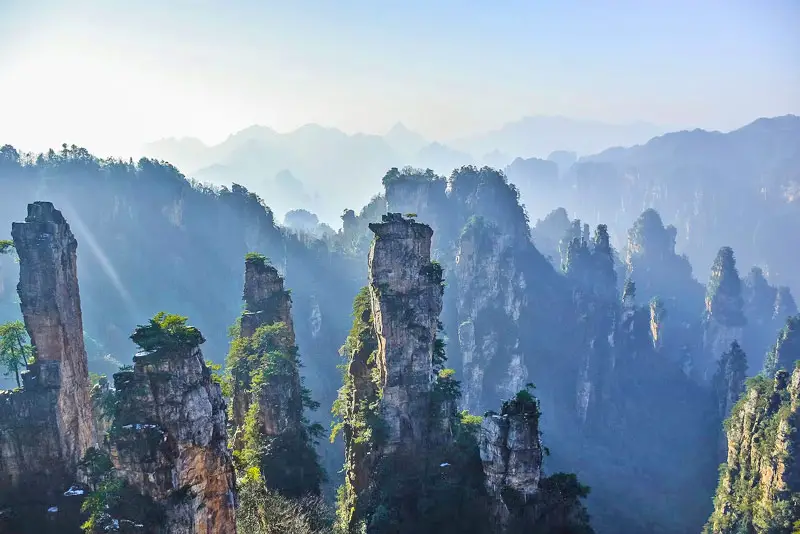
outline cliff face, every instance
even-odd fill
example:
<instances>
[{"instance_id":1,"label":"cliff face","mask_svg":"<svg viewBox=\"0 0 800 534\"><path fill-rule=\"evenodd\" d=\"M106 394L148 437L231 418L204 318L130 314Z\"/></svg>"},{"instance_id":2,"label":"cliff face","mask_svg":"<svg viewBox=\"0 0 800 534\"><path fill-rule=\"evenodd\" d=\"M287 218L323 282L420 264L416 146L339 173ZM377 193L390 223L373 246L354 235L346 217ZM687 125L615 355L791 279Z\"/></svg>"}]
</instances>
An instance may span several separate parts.
<instances>
[{"instance_id":1,"label":"cliff face","mask_svg":"<svg viewBox=\"0 0 800 534\"><path fill-rule=\"evenodd\" d=\"M455 272L459 289L457 304L459 322L458 337L463 363L463 403L465 408L477 412L498 398L505 398L520 390L529 377L518 333L520 318L527 303L525 274L516 263L514 236L500 233L497 227L478 218L464 229L460 240Z\"/></svg>"},{"instance_id":2,"label":"cliff face","mask_svg":"<svg viewBox=\"0 0 800 534\"><path fill-rule=\"evenodd\" d=\"M727 461L720 469L720 480L714 500L714 511L705 528L706 533L723 534L743 532L763 533L772 532L792 532L800 516L800 465L796 459L800 442L796 430L800 405L800 370L795 369L790 376L784 369L777 372L773 381L759 376L750 384L744 397L737 403L726 426L727 436Z\"/></svg>"},{"instance_id":3,"label":"cliff face","mask_svg":"<svg viewBox=\"0 0 800 534\"><path fill-rule=\"evenodd\" d=\"M196 344L179 343L161 347L135 356L133 370L120 372L114 375L117 398L117 414L108 438L112 461L119 477L158 505L163 513L163 519L151 531L173 534L235 533L235 482L231 456L227 449L225 404L219 386L213 379Z\"/></svg>"},{"instance_id":4,"label":"cliff face","mask_svg":"<svg viewBox=\"0 0 800 534\"><path fill-rule=\"evenodd\" d=\"M244 292L245 310L241 317L239 335L233 341L227 362L232 380L234 438L233 442L238 468L259 467L268 487L290 497L300 497L309 493L318 494L324 477L312 441L311 429L303 419L304 407L316 408L304 390L299 371L300 364L291 313L291 298L282 278L263 256L254 253L246 255Z\"/></svg>"},{"instance_id":5,"label":"cliff face","mask_svg":"<svg viewBox=\"0 0 800 534\"><path fill-rule=\"evenodd\" d=\"M293 346L294 342L294 332L291 311L291 300L287 292L284 288L284 281L275 267L267 263L266 259L258 255L251 255L246 258L245 265L245 279L243 297L245 304L245 312L242 316L241 336L251 337L260 325L282 322L287 326L287 332L292 337L288 340Z\"/></svg>"},{"instance_id":6,"label":"cliff face","mask_svg":"<svg viewBox=\"0 0 800 534\"><path fill-rule=\"evenodd\" d=\"M443 282L441 268L431 263L430 254L432 231L430 227L404 218L398 214L387 214L382 222L369 224L376 236L369 257L369 275L371 300L378 345L377 360L383 386L381 412L387 427L386 452L398 449L409 451L416 450L427 441L427 426L430 410L430 394L433 388L433 352L442 304Z\"/></svg>"},{"instance_id":7,"label":"cliff face","mask_svg":"<svg viewBox=\"0 0 800 534\"><path fill-rule=\"evenodd\" d=\"M20 262L20 278L18 289L24 321L32 341L38 361L60 361L61 386L58 391L57 414L59 435L64 460L73 468L93 441L92 414L90 399L87 359L84 343L76 260L77 243L61 213L48 202L36 202L28 206L28 214L24 223L13 223L12 235Z\"/></svg>"},{"instance_id":8,"label":"cliff face","mask_svg":"<svg viewBox=\"0 0 800 534\"><path fill-rule=\"evenodd\" d=\"M520 502L525 503L533 499L537 492L541 475L542 459L542 448L538 426L539 412L534 400L527 403L506 404L500 414L490 414L483 419L480 437L480 453L486 479L485 483L491 500L490 511L498 531L503 532L507 527L512 513L519 514Z\"/></svg>"},{"instance_id":9,"label":"cliff face","mask_svg":"<svg viewBox=\"0 0 800 534\"><path fill-rule=\"evenodd\" d=\"M15 391L0 391L0 501L3 505L0 510L0 532L51 532L51 528L62 528L64 532L73 532L79 523L77 512L80 502L72 506L74 514L70 522L68 500L63 494L74 479L74 474L62 459L61 439L58 430L57 400L61 383L58 362L46 361L32 364L23 375L23 388ZM52 524L58 518L59 524ZM55 509L53 513L46 512Z\"/></svg>"},{"instance_id":10,"label":"cliff face","mask_svg":"<svg viewBox=\"0 0 800 534\"><path fill-rule=\"evenodd\" d=\"M261 256L251 255L245 260L245 278L243 299L245 303L245 310L241 316L240 338L252 338L260 327L280 323L285 326L272 337L273 349L294 350L295 336L291 313L291 299L284 287L284 281L276 269ZM273 373L265 384L256 395L259 404L258 415L262 432L267 436L275 436L291 428L300 427L302 412L300 375L297 368L289 362L280 361L281 373ZM237 429L243 429L247 413L254 397L251 388L251 365L237 365L231 369L234 376L233 389L233 422ZM267 358L268 347L253 347L259 359ZM237 449L242 447L241 437L238 433L233 445Z\"/></svg>"}]
</instances>

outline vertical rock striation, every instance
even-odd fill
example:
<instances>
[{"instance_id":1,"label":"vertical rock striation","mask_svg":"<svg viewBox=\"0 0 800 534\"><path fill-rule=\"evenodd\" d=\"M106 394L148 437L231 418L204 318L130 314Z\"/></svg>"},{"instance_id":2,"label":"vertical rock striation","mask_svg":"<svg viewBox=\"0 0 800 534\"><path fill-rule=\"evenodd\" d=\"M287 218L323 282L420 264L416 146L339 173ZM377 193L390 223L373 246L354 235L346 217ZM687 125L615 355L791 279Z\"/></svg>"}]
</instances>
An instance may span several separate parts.
<instances>
[{"instance_id":1,"label":"vertical rock striation","mask_svg":"<svg viewBox=\"0 0 800 534\"><path fill-rule=\"evenodd\" d=\"M499 532L504 532L508 525L511 514L520 514L519 508L533 499L537 493L541 474L543 450L538 427L539 411L535 399L521 393L517 398L504 404L500 414L490 413L483 419L480 437L480 453L485 475L485 482L491 502L490 512Z\"/></svg>"},{"instance_id":2,"label":"vertical rock striation","mask_svg":"<svg viewBox=\"0 0 800 534\"><path fill-rule=\"evenodd\" d=\"M382 415L387 426L386 452L397 450L414 451L426 443L430 408L430 394L433 388L433 352L442 304L442 271L430 258L431 239L433 232L429 226L390 213L383 217L383 222L368 225L376 235L369 256L369 276L371 300L378 345L377 359L383 382Z\"/></svg>"},{"instance_id":3,"label":"vertical rock striation","mask_svg":"<svg viewBox=\"0 0 800 534\"><path fill-rule=\"evenodd\" d=\"M281 322L287 326L287 330L291 337L289 341L294 344L294 332L291 311L291 300L288 293L284 287L284 281L275 267L269 264L264 256L256 254L249 254L245 261L245 278L243 296L245 304L245 311L242 316L241 336L246 337L251 337L259 326Z\"/></svg>"},{"instance_id":4,"label":"vertical rock striation","mask_svg":"<svg viewBox=\"0 0 800 534\"><path fill-rule=\"evenodd\" d=\"M758 377L732 411L727 428L727 462L721 466L719 483L714 501L714 510L703 532L716 534L784 532L793 532L800 517L800 464L797 457L800 439L796 430L800 405L800 370L796 369L791 375L781 368L775 375L774 380Z\"/></svg>"},{"instance_id":5,"label":"vertical rock striation","mask_svg":"<svg viewBox=\"0 0 800 534\"><path fill-rule=\"evenodd\" d=\"M258 467L264 476L268 487L288 497L301 497L309 493L318 495L324 475L313 447L314 428L302 418L305 406L315 410L316 406L303 387L299 371L300 363L291 313L291 298L278 271L262 255L251 253L246 256L244 293L245 309L241 317L239 335L232 344L227 363L232 378L233 420L235 431L233 444L239 468Z\"/></svg>"},{"instance_id":6,"label":"vertical rock striation","mask_svg":"<svg viewBox=\"0 0 800 534\"><path fill-rule=\"evenodd\" d=\"M253 337L261 326L281 324L285 326L272 337L273 348L292 352L295 348L295 336L291 312L291 298L277 269L268 263L265 257L255 254L246 256L244 294L245 309L241 317L240 337L244 339ZM301 386L298 368L288 364L281 366L283 373L273 374L258 395L260 427L266 436L275 436L291 428L300 426L302 414ZM251 366L240 358L237 365L233 365L231 371L234 377L233 386L233 422L237 430L244 428L246 415L254 398L251 389ZM258 354L258 359L265 359L265 347L252 347ZM238 450L243 446L238 431L234 441L234 448Z\"/></svg>"},{"instance_id":7,"label":"vertical rock striation","mask_svg":"<svg viewBox=\"0 0 800 534\"><path fill-rule=\"evenodd\" d=\"M527 303L527 298L525 273L519 267L514 252L516 240L512 235L501 233L497 227L481 218L476 218L464 228L460 240L455 272L459 288L457 306L459 314L458 336L463 362L463 405L470 411L479 412L498 398L505 398L520 390L527 380L528 372L519 336L520 318Z\"/></svg>"},{"instance_id":8,"label":"vertical rock striation","mask_svg":"<svg viewBox=\"0 0 800 534\"><path fill-rule=\"evenodd\" d=\"M225 403L219 385L214 381L199 348L201 338L192 340L166 340L162 343L147 345L148 350L135 355L133 370L117 372L114 377L117 394L116 416L108 438L112 461L119 477L141 494L151 499L163 514L153 531L174 534L235 534L235 481L232 461L227 446Z\"/></svg>"},{"instance_id":9,"label":"vertical rock striation","mask_svg":"<svg viewBox=\"0 0 800 534\"><path fill-rule=\"evenodd\" d=\"M92 410L89 395L88 365L84 342L76 259L77 242L61 213L48 202L36 202L28 206L28 214L24 223L13 223L12 235L20 262L20 278L18 289L24 320L35 350L37 361L60 361L61 386L58 392L57 417L62 453L67 464L73 468L93 441Z\"/></svg>"}]
</instances>

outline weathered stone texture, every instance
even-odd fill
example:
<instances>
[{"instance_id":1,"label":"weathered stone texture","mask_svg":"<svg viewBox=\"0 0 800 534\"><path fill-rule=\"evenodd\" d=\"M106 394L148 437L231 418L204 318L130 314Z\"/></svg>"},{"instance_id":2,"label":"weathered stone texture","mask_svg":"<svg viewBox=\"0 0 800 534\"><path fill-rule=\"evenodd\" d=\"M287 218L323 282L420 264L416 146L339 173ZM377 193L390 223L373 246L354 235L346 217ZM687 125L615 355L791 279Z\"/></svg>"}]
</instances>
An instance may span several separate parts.
<instances>
[{"instance_id":1,"label":"weathered stone texture","mask_svg":"<svg viewBox=\"0 0 800 534\"><path fill-rule=\"evenodd\" d=\"M92 411L89 396L88 366L84 342L76 259L77 242L61 213L48 202L36 202L28 206L28 214L24 223L13 223L12 235L20 262L20 278L18 289L24 321L35 349L37 361L60 361L61 386L58 392L57 416L61 445L65 461L74 467L85 451L93 442Z\"/></svg>"},{"instance_id":2,"label":"weathered stone texture","mask_svg":"<svg viewBox=\"0 0 800 534\"><path fill-rule=\"evenodd\" d=\"M134 370L115 373L114 379L119 399L119 413L109 436L112 461L120 476L139 491L161 505L165 511L165 520L159 531L171 534L222 534L235 532L235 480L231 457L227 447L225 403L219 385L214 381L198 347L185 347L140 354L134 357Z\"/></svg>"},{"instance_id":3,"label":"weathered stone texture","mask_svg":"<svg viewBox=\"0 0 800 534\"><path fill-rule=\"evenodd\" d=\"M383 396L381 403L382 416L388 426L387 453L399 449L411 451L426 442L430 408L430 394L433 383L433 351L442 305L441 271L437 273L431 261L430 251L433 232L429 226L406 219L398 214L389 214L383 217L383 222L368 225L376 236L369 254L369 280L373 314L378 343L377 361L382 376Z\"/></svg>"},{"instance_id":4,"label":"weathered stone texture","mask_svg":"<svg viewBox=\"0 0 800 534\"><path fill-rule=\"evenodd\" d=\"M245 263L245 279L243 296L245 310L241 318L240 336L251 337L259 327L282 322L286 327L279 343L288 354L294 351L296 341L291 311L291 298L278 271L263 258L248 258ZM258 416L262 433L267 437L274 437L289 430L296 431L301 428L303 410L301 393L302 389L300 374L295 361L285 359L275 364L281 367L269 376L269 383L262 387L258 399L259 408ZM245 418L254 396L249 390L249 368L240 370L248 376L235 376L232 401L234 426L238 429L244 428ZM240 431L234 438L234 448L239 449L242 445ZM238 370L233 368L232 372L236 375Z\"/></svg>"},{"instance_id":5,"label":"weathered stone texture","mask_svg":"<svg viewBox=\"0 0 800 534\"><path fill-rule=\"evenodd\" d=\"M463 360L463 406L475 413L480 413L499 398L505 398L519 391L528 380L528 372L518 333L520 316L527 303L526 281L524 274L517 264L513 251L517 242L513 236L501 233L493 226L467 228L461 237L455 272L458 283L457 305L459 326L458 338ZM498 325L494 328L488 328L488 324Z\"/></svg>"},{"instance_id":6,"label":"weathered stone texture","mask_svg":"<svg viewBox=\"0 0 800 534\"><path fill-rule=\"evenodd\" d=\"M480 439L480 453L486 479L485 484L491 500L491 512L500 532L507 523L511 513L503 495L510 490L526 502L537 493L542 467L542 451L537 418L519 414L490 414L482 421Z\"/></svg>"}]
</instances>

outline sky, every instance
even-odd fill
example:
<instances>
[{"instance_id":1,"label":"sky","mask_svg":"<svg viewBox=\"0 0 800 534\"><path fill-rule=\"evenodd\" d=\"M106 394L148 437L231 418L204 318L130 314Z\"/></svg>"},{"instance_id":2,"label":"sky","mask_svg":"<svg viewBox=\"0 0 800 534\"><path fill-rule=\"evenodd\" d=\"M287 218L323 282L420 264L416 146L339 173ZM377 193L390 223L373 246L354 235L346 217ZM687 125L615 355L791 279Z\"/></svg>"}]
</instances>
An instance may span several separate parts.
<instances>
[{"instance_id":1,"label":"sky","mask_svg":"<svg viewBox=\"0 0 800 534\"><path fill-rule=\"evenodd\" d=\"M286 132L311 122L349 132L383 133L398 121L432 139L445 140L495 128L527 115L559 115L617 123L644 121L675 129L691 127L730 130L760 117L800 112L800 0L604 0L433 0L68 0L0 0L0 144L9 143L23 150L42 150L66 142L85 146L98 155L136 155L143 143L167 137L194 136L207 143L219 143L232 133L255 123Z\"/></svg>"}]
</instances>

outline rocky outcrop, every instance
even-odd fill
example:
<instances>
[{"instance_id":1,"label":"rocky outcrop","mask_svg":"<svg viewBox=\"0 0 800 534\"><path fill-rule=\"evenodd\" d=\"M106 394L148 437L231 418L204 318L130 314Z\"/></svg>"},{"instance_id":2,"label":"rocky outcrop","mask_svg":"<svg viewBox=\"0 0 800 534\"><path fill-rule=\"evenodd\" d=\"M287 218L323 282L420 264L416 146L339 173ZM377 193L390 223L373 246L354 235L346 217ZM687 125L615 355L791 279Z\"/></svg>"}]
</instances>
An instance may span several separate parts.
<instances>
[{"instance_id":1,"label":"rocky outcrop","mask_svg":"<svg viewBox=\"0 0 800 534\"><path fill-rule=\"evenodd\" d=\"M75 474L62 459L62 446L58 423L57 403L61 382L58 362L42 361L30 365L28 370L22 374L23 388L12 391L0 391L0 504L0 532L56 532L50 528L61 528L65 532L72 532L77 528L79 502L72 504L64 493L74 479ZM72 518L68 517L70 508L74 508Z\"/></svg>"},{"instance_id":2,"label":"rocky outcrop","mask_svg":"<svg viewBox=\"0 0 800 534\"><path fill-rule=\"evenodd\" d=\"M376 236L369 254L369 272L370 292L378 350L376 357L382 378L381 414L387 426L386 452L391 452L398 449L409 451L417 450L428 441L428 423L430 416L430 394L433 388L433 351L442 307L443 279L441 268L430 260L432 229L428 226L391 213L383 217L383 222L368 225Z\"/></svg>"},{"instance_id":3,"label":"rocky outcrop","mask_svg":"<svg viewBox=\"0 0 800 534\"><path fill-rule=\"evenodd\" d=\"M501 233L497 227L481 218L476 218L464 228L460 240L455 272L459 288L457 304L459 322L458 337L463 363L463 406L475 413L494 403L497 398L506 398L520 390L529 377L518 333L521 314L527 303L525 274L517 264L514 252L515 238Z\"/></svg>"},{"instance_id":4,"label":"rocky outcrop","mask_svg":"<svg viewBox=\"0 0 800 534\"><path fill-rule=\"evenodd\" d=\"M710 380L717 366L717 362L721 356L733 343L743 339L743 332L746 321L744 314L744 303L742 295L742 284L737 270L733 251L728 247L722 247L715 260L708 283L705 304L705 327L703 335L704 359L699 367L704 380Z\"/></svg>"},{"instance_id":5,"label":"rocky outcrop","mask_svg":"<svg viewBox=\"0 0 800 534\"><path fill-rule=\"evenodd\" d=\"M536 495L542 473L542 463L543 451L538 427L539 411L537 401L523 389L514 400L504 403L501 413L488 413L482 421L480 439L480 454L483 466L487 491L491 501L490 512L498 532L505 532L512 514L522 515L522 510Z\"/></svg>"},{"instance_id":6,"label":"rocky outcrop","mask_svg":"<svg viewBox=\"0 0 800 534\"><path fill-rule=\"evenodd\" d=\"M779 369L788 370L794 369L795 361L800 359L800 314L787 318L785 325L779 334L776 342L765 358L764 373L768 376L773 376Z\"/></svg>"},{"instance_id":7,"label":"rocky outcrop","mask_svg":"<svg viewBox=\"0 0 800 534\"><path fill-rule=\"evenodd\" d=\"M12 234L20 265L19 298L25 324L31 338L37 361L60 363L61 386L58 390L57 415L58 429L64 461L73 469L93 440L92 410L89 395L89 384L87 358L84 343L76 258L77 243L67 223L60 212L49 202L36 202L28 206L28 214L24 223L13 223Z\"/></svg>"},{"instance_id":8,"label":"rocky outcrop","mask_svg":"<svg viewBox=\"0 0 800 534\"><path fill-rule=\"evenodd\" d=\"M149 350L135 355L133 369L114 374L117 399L116 416L108 438L112 461L118 476L138 492L152 500L162 516L156 524L150 526L151 532L185 534L235 533L235 482L232 461L227 446L225 403L219 385L214 381L198 346L202 338L193 337L182 340L166 338L170 341L147 346Z\"/></svg>"},{"instance_id":9,"label":"rocky outcrop","mask_svg":"<svg viewBox=\"0 0 800 534\"><path fill-rule=\"evenodd\" d=\"M269 264L266 258L258 254L249 254L245 261L245 278L243 299L245 303L245 309L241 317L240 339L252 338L260 327L267 325L284 325L271 338L275 349L291 352L295 350L295 336L291 312L291 299L288 291L284 289L284 280L273 266ZM261 429L265 436L275 436L291 428L300 427L302 414L301 389L299 370L289 362L280 362L283 373L273 373L256 396L259 404L258 416ZM233 447L238 450L242 447L241 432L244 428L246 416L254 397L251 387L252 362L240 358L230 367L234 378L232 399L233 421L237 431ZM267 358L266 347L253 347L259 361Z\"/></svg>"},{"instance_id":10,"label":"rocky outcrop","mask_svg":"<svg viewBox=\"0 0 800 534\"><path fill-rule=\"evenodd\" d=\"M313 409L317 406L304 391L299 371L300 364L291 312L291 299L288 291L284 289L284 280L264 256L252 253L246 256L244 293L245 309L242 315L239 333L232 344L227 363L232 379L233 425L235 429L233 447L237 452L238 468L259 467L268 487L288 497L301 497L309 493L318 494L323 476L303 413L305 406Z\"/></svg>"},{"instance_id":11,"label":"rocky outcrop","mask_svg":"<svg viewBox=\"0 0 800 534\"><path fill-rule=\"evenodd\" d=\"M791 532L794 524L800 519L800 464L797 457L800 438L796 430L800 405L800 370L796 370L790 375L784 370L777 371L773 380L761 377L751 384L741 401L733 409L727 429L727 461L720 469L720 479L714 502L714 511L705 528L704 533L731 534L741 532L765 533L770 532Z\"/></svg>"}]
</instances>

